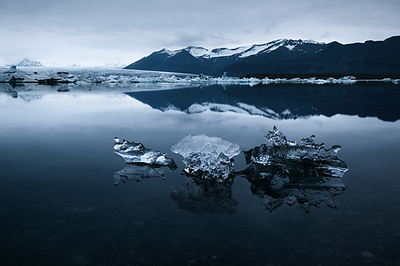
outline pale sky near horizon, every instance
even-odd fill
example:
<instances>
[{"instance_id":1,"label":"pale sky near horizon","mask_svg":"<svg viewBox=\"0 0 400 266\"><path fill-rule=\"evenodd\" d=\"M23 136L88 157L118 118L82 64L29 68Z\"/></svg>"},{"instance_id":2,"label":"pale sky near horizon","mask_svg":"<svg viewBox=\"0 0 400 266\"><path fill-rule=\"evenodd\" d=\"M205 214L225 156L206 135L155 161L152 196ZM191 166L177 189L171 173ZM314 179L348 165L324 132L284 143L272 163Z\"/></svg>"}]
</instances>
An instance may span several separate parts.
<instances>
[{"instance_id":1,"label":"pale sky near horizon","mask_svg":"<svg viewBox=\"0 0 400 266\"><path fill-rule=\"evenodd\" d=\"M178 49L191 45L200 46L210 49L221 47L233 48L247 45L265 43L282 38L312 40L323 42L337 41L344 43L363 42L367 40L383 40L391 36L400 35L400 0L282 0L278 1L262 0L168 0L162 1L148 0L144 1L128 0L60 0L0 0L0 66L7 64L15 64L25 58L38 61L47 66L58 64L66 65L75 64L83 66L102 65L113 63L129 64L161 48Z\"/></svg>"}]
</instances>

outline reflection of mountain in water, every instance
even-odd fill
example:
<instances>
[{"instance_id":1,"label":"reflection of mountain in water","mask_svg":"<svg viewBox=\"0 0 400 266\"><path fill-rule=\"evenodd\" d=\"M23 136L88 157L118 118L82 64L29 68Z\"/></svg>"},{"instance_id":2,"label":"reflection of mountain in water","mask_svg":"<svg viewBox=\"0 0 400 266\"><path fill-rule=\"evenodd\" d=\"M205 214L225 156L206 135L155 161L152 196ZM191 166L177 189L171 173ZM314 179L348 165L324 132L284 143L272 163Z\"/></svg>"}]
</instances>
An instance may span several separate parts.
<instances>
[{"instance_id":1,"label":"reflection of mountain in water","mask_svg":"<svg viewBox=\"0 0 400 266\"><path fill-rule=\"evenodd\" d=\"M29 102L42 99L43 97L43 95L41 94L20 94L19 97L20 98L27 102Z\"/></svg>"},{"instance_id":2,"label":"reflection of mountain in water","mask_svg":"<svg viewBox=\"0 0 400 266\"><path fill-rule=\"evenodd\" d=\"M305 117L315 115L324 115L329 117L336 114L355 115L362 117L376 117L385 121L395 121L400 119L400 91L398 85L379 83L357 84L351 85L313 85L291 84L261 85L250 87L235 85L223 87L217 85L197 88L158 91L130 92L126 94L157 109L164 110L172 107L190 113L201 112L205 110L242 112L254 115L261 115L275 119L283 119Z\"/></svg>"}]
</instances>

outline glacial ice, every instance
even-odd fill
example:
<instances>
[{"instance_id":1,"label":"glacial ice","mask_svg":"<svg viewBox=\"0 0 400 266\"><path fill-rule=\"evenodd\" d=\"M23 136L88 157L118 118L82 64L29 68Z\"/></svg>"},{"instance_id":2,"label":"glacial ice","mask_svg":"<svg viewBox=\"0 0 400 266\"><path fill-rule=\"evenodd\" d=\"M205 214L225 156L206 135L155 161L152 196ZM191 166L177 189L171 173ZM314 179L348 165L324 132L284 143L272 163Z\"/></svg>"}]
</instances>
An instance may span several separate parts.
<instances>
[{"instance_id":1,"label":"glacial ice","mask_svg":"<svg viewBox=\"0 0 400 266\"><path fill-rule=\"evenodd\" d=\"M307 138L303 138L300 145L293 141L287 140L286 136L275 127L264 137L270 142L267 144L263 144L245 152L246 165L244 169L239 172L251 183L251 189L253 193L264 199L263 204L271 212L285 203L290 206L296 204L301 208L308 212L311 206L319 206L320 202L324 202L330 207L335 208L333 197L342 193L345 188L341 178L348 169L344 161L338 158L337 154L340 149L340 145L335 145L328 149L321 144L314 143L314 135Z\"/></svg>"},{"instance_id":2,"label":"glacial ice","mask_svg":"<svg viewBox=\"0 0 400 266\"><path fill-rule=\"evenodd\" d=\"M324 79L312 78L266 78L262 79L256 78L248 78L230 77L225 75L218 77L180 73L132 70L109 68L100 68L96 67L90 68L65 68L55 67L51 68L45 67L14 67L0 69L0 83L20 83L43 84L68 84L78 86L88 84L131 85L134 83L147 84L163 84L186 85L194 85L198 86L205 85L246 85L253 86L259 84L290 83L299 84L315 84L319 85L326 84L351 84L359 81L351 76L347 76L340 78L330 78ZM376 81L391 82L398 84L399 80L391 79L373 80Z\"/></svg>"},{"instance_id":3,"label":"glacial ice","mask_svg":"<svg viewBox=\"0 0 400 266\"><path fill-rule=\"evenodd\" d=\"M115 137L114 140L115 141L114 146L114 152L123 158L127 164L149 165L154 166L167 166L171 169L176 169L177 167L173 159L165 157L166 153L164 153L145 148L143 144L139 143L131 142L124 140L121 141L118 137Z\"/></svg>"},{"instance_id":4,"label":"glacial ice","mask_svg":"<svg viewBox=\"0 0 400 266\"><path fill-rule=\"evenodd\" d=\"M293 141L287 140L285 135L275 127L264 137L270 142L267 144L263 144L245 152L246 160L267 167L272 167L281 171L289 174L325 176L341 178L348 169L344 161L341 160L336 156L341 147L339 145L335 145L328 149L325 148L323 143L317 145L314 141L315 136L313 135L307 138L303 138L300 145Z\"/></svg>"},{"instance_id":5,"label":"glacial ice","mask_svg":"<svg viewBox=\"0 0 400 266\"><path fill-rule=\"evenodd\" d=\"M290 140L275 127L265 137L268 142L244 152L246 163L245 168L236 172L233 168L233 158L241 152L239 145L230 142L217 137L211 137L204 135L188 135L179 142L171 147L171 151L182 156L185 167L186 181L182 183L181 188L172 192L170 197L178 203L179 208L198 214L235 213L238 202L232 195L232 185L236 176L241 176L249 180L252 193L263 199L262 204L271 212L285 204L290 206L295 205L309 213L311 206L319 207L323 201L330 208L336 208L333 198L343 193L346 188L342 181L342 177L348 169L346 163L336 156L341 146L335 145L328 149L322 144L316 144L314 135L302 139L300 144ZM175 170L177 166L173 160L165 157L165 153L149 150L140 143L131 142L115 138L114 152L124 158L127 165L121 170L114 173L115 186L121 182L133 181L138 182L151 177L164 178L166 169Z\"/></svg>"},{"instance_id":6,"label":"glacial ice","mask_svg":"<svg viewBox=\"0 0 400 266\"><path fill-rule=\"evenodd\" d=\"M232 143L217 137L211 137L204 135L189 135L184 138L177 144L171 147L171 151L175 153L183 156L183 161L187 167L184 170L186 174L207 179L213 180L217 182L222 182L228 178L234 176L233 162L232 158L240 153L240 148L238 144L234 144Z\"/></svg>"}]
</instances>

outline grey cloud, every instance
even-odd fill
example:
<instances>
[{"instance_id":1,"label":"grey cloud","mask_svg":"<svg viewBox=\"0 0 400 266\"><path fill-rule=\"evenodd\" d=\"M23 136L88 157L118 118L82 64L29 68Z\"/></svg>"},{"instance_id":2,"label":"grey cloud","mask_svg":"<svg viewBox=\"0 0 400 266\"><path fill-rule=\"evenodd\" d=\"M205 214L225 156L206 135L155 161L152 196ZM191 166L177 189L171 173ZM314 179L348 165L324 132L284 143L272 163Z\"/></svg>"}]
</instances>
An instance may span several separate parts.
<instances>
[{"instance_id":1,"label":"grey cloud","mask_svg":"<svg viewBox=\"0 0 400 266\"><path fill-rule=\"evenodd\" d=\"M121 0L108 1L102 0L73 0L65 1L43 0L19 0L7 1L1 0L0 15L0 34L8 40L1 45L0 59L15 57L20 53L22 58L38 50L37 57L47 54L56 55L58 50L76 51L77 56L75 60L80 60L87 50L101 50L112 58L112 52L116 55L137 56L128 61L133 61L157 49L166 48L181 48L190 45L199 45L211 48L223 46L232 47L266 42L279 38L293 38L314 39L318 41L328 41L337 40L344 43L372 39L383 39L392 35L398 35L400 27L400 2L396 0L357 0L353 1L341 0L332 1L324 0L283 0L279 1L259 0L240 1L236 0L211 1L175 0L166 1L152 0L143 1ZM115 61L128 60L124 58L116 58ZM70 54L71 61L75 55Z\"/></svg>"}]
</instances>

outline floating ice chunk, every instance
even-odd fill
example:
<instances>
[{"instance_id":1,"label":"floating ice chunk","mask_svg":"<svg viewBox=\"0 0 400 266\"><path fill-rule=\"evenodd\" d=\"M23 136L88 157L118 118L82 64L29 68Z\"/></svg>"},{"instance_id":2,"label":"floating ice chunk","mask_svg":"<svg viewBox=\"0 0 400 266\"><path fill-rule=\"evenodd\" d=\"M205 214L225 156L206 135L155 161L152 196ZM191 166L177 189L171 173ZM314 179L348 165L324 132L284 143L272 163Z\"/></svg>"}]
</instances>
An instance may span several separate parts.
<instances>
[{"instance_id":1,"label":"floating ice chunk","mask_svg":"<svg viewBox=\"0 0 400 266\"><path fill-rule=\"evenodd\" d=\"M172 169L176 169L176 165L173 159L165 158L166 153L164 153L145 148L143 144L139 143L131 142L124 140L121 141L117 136L114 140L115 141L114 148L114 152L124 158L126 164L140 164L166 166L170 167Z\"/></svg>"},{"instance_id":2,"label":"floating ice chunk","mask_svg":"<svg viewBox=\"0 0 400 266\"><path fill-rule=\"evenodd\" d=\"M3 72L4 73L16 73L17 71L17 67L16 66L12 66L10 67Z\"/></svg>"},{"instance_id":3,"label":"floating ice chunk","mask_svg":"<svg viewBox=\"0 0 400 266\"><path fill-rule=\"evenodd\" d=\"M318 85L329 84L352 84L358 81L354 77L350 76L346 76L341 78L336 79L331 77L327 79L318 79L314 77L306 78L293 78L289 79L285 78L281 78L271 79L267 77L261 80L262 84L281 83L285 83L306 84L314 84Z\"/></svg>"},{"instance_id":4,"label":"floating ice chunk","mask_svg":"<svg viewBox=\"0 0 400 266\"><path fill-rule=\"evenodd\" d=\"M177 144L171 147L172 152L183 156L183 161L186 165L185 172L189 175L210 179L221 182L234 174L233 166L233 160L232 158L240 153L240 148L238 144L234 144L232 143L217 137L211 137L204 135L198 135L196 136L188 135Z\"/></svg>"},{"instance_id":5,"label":"floating ice chunk","mask_svg":"<svg viewBox=\"0 0 400 266\"><path fill-rule=\"evenodd\" d=\"M329 149L324 148L323 144L316 144L314 141L315 136L313 135L307 138L303 138L300 145L293 141L287 140L284 134L275 127L264 137L270 142L267 144L263 144L252 149L244 152L246 160L246 166L240 173L251 183L252 192L260 197L264 198L263 203L270 212L285 203L289 205L297 204L308 212L310 206L319 206L320 202L325 202L328 206L334 208L333 197L342 193L345 188L341 178L348 169L344 161L340 160L337 156L340 146L336 144Z\"/></svg>"},{"instance_id":6,"label":"floating ice chunk","mask_svg":"<svg viewBox=\"0 0 400 266\"><path fill-rule=\"evenodd\" d=\"M245 152L246 157L248 161L266 166L271 166L280 168L283 171L288 172L292 171L297 172L301 167L304 175L323 175L341 178L348 169L344 161L341 160L336 156L341 147L339 145L335 145L328 149L327 149L321 144L316 144L314 141L315 136L313 135L307 138L303 138L300 145L293 141L287 140L285 135L275 127L265 137L269 142L269 144L263 144Z\"/></svg>"}]
</instances>

